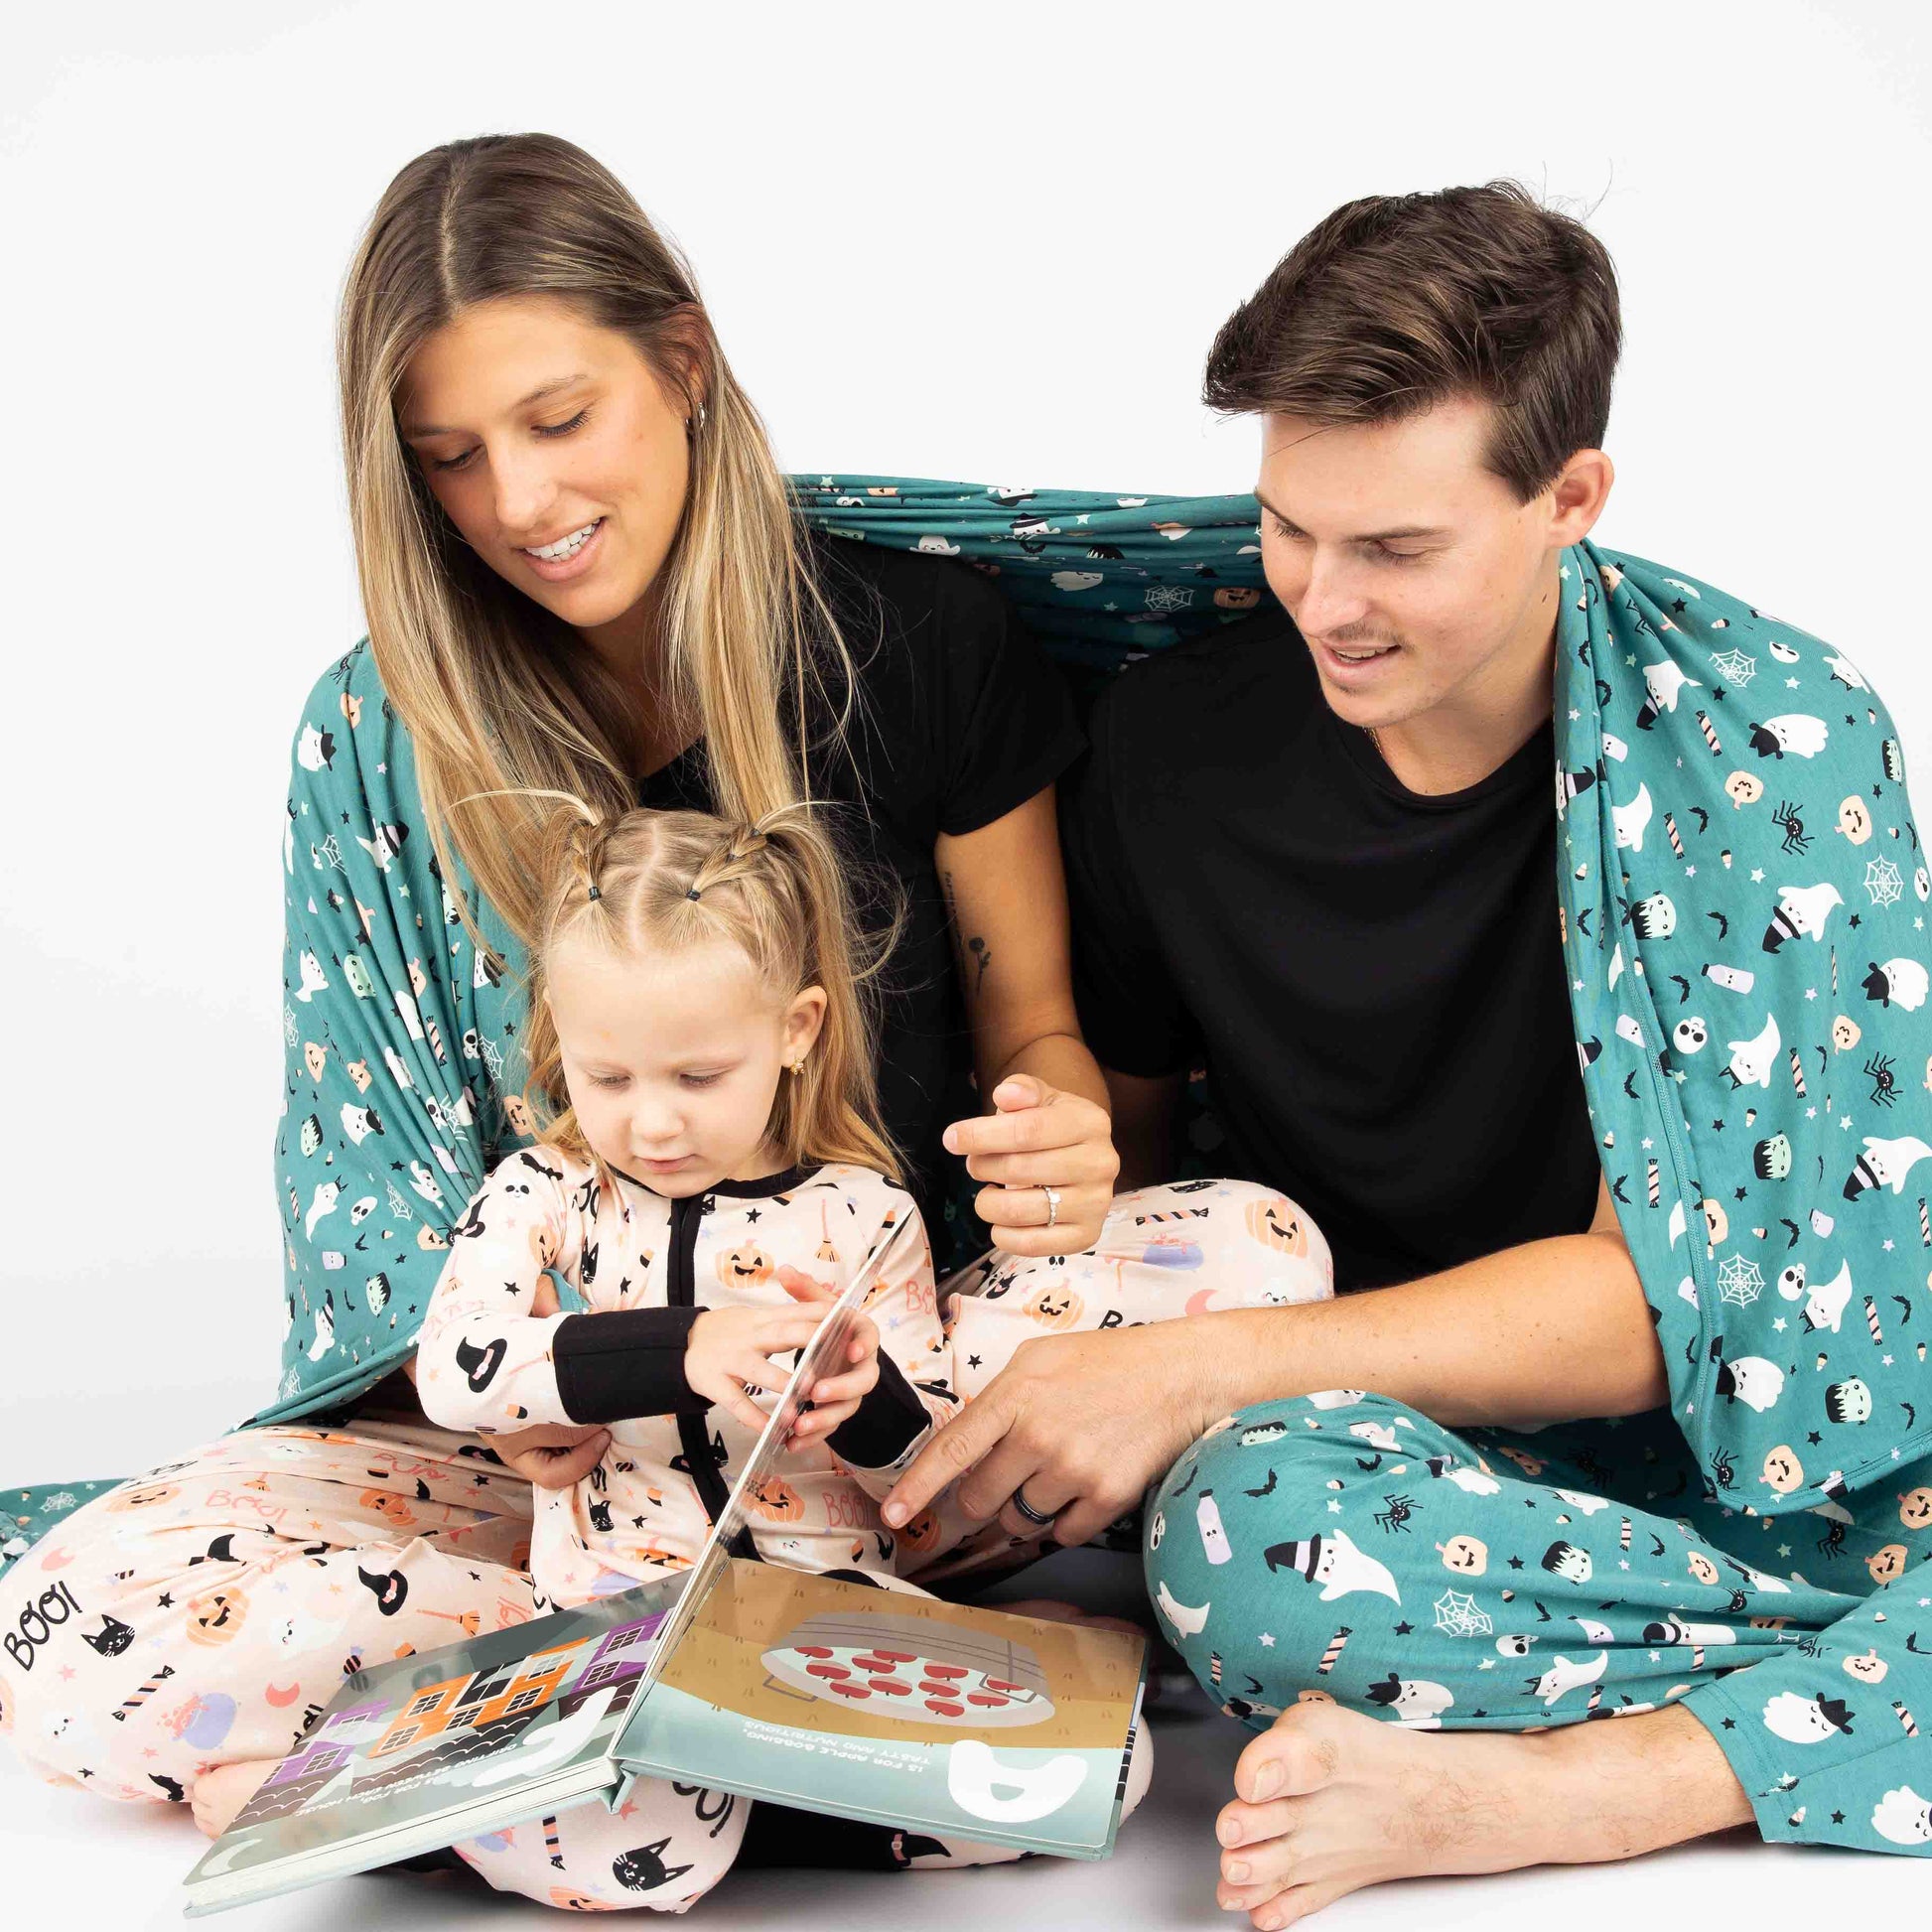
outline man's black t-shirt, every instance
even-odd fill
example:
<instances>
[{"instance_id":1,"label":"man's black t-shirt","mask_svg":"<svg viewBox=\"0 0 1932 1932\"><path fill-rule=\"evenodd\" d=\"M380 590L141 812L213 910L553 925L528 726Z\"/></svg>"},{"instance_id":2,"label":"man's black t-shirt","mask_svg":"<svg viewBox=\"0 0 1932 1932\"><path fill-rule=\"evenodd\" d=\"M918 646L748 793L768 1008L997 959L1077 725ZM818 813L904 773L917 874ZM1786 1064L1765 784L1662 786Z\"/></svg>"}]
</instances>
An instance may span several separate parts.
<instances>
[{"instance_id":1,"label":"man's black t-shirt","mask_svg":"<svg viewBox=\"0 0 1932 1932\"><path fill-rule=\"evenodd\" d=\"M1206 1064L1211 1103L1228 1136L1211 1165L1291 1193L1327 1234L1341 1288L1379 1286L1590 1223L1598 1182L1562 967L1556 898L1552 729L1547 725L1479 784L1449 795L1413 794L1393 775L1364 732L1340 722L1324 702L1305 641L1276 608L1204 639L1167 649L1131 667L1100 698L1089 721L1090 755L1064 795L1062 835L1073 914L1076 988L1085 1035L1103 1065L1149 1077Z\"/></svg>"},{"instance_id":2,"label":"man's black t-shirt","mask_svg":"<svg viewBox=\"0 0 1932 1932\"><path fill-rule=\"evenodd\" d=\"M917 1198L937 1244L946 1164L938 1137L951 1119L979 1110L966 1080L972 1061L933 848L939 834L960 836L990 824L1055 781L1079 753L1081 740L1064 683L1001 595L968 566L836 539L813 544L813 563L858 673L842 751L833 741L827 717L809 721L811 795L835 806L831 824L853 864L848 879L863 926L877 932L896 894L905 922L881 978L879 1080L884 1124L910 1164L903 1181ZM702 741L641 781L638 802L657 808L712 808ZM833 672L831 702L844 695Z\"/></svg>"}]
</instances>

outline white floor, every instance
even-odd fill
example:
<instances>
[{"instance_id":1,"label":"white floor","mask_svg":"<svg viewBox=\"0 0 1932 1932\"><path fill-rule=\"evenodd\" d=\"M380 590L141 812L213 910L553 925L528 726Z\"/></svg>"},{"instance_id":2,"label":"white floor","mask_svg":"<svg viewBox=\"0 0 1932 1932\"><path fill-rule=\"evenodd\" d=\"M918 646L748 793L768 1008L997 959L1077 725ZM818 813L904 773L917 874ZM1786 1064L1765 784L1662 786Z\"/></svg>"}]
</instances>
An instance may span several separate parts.
<instances>
[{"instance_id":1,"label":"white floor","mask_svg":"<svg viewBox=\"0 0 1932 1932\"><path fill-rule=\"evenodd\" d=\"M997 1925L1005 1932L1067 1932L1067 1928L1205 1928L1238 1923L1215 1909L1212 1823L1246 1733L1192 1693L1155 1713L1155 1786L1105 1865L1038 1861L981 1871L916 1875L757 1873L731 1877L696 1909L696 1917L739 1931L837 1932L901 1923L915 1909L951 1928ZM1364 1932L1479 1926L1487 1932L1578 1932L1578 1928L1826 1925L1850 1911L1861 1925L1921 1926L1932 1903L1932 1868L1925 1862L1764 1846L1743 1833L1627 1863L1404 1884L1358 1894L1331 1907L1319 1923ZM0 1748L0 1924L74 1932L171 1925L179 1915L176 1885L204 1847L188 1818L171 1808L111 1806L38 1784ZM329 1932L347 1923L380 1923L386 1932L422 1932L468 1924L536 1924L537 1906L496 1896L466 1875L359 1877L228 1914L235 1932ZM1058 1594L1099 1607L1117 1607L1136 1571L1131 1561L1075 1551L1048 1560L1025 1579L1024 1593Z\"/></svg>"}]
</instances>

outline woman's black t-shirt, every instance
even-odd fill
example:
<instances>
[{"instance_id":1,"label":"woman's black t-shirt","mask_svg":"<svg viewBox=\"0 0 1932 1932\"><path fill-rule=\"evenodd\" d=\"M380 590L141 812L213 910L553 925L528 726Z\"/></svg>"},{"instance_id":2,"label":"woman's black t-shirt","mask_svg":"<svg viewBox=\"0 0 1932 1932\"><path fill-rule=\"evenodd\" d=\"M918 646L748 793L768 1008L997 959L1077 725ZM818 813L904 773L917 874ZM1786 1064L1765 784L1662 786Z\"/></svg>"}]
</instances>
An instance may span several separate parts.
<instances>
[{"instance_id":1,"label":"woman's black t-shirt","mask_svg":"<svg viewBox=\"0 0 1932 1932\"><path fill-rule=\"evenodd\" d=\"M840 751L824 718L809 720L811 793L834 807L830 819L854 865L850 882L862 923L876 932L896 890L905 922L881 978L879 1076L884 1124L909 1163L904 1182L919 1202L937 1251L951 1159L938 1145L946 1123L979 1110L970 1085L971 1053L933 847L940 834L959 836L989 825L1055 781L1078 755L1082 743L1064 683L1000 593L968 565L842 540L817 539L812 560L856 669L856 690ZM640 781L639 803L656 808L712 809L702 742Z\"/></svg>"},{"instance_id":2,"label":"woman's black t-shirt","mask_svg":"<svg viewBox=\"0 0 1932 1932\"><path fill-rule=\"evenodd\" d=\"M1276 1185L1299 1200L1328 1236L1342 1288L1380 1286L1590 1223L1598 1182L1561 957L1556 894L1553 730L1547 725L1479 784L1447 796L1412 793L1393 775L1364 732L1340 722L1324 701L1305 641L1276 608L1210 637L1165 650L1130 668L1102 696L1087 722L1092 751L1064 793L1062 834L1073 916L1076 989L1085 1035L1103 1065L1151 1078L1206 1063L1209 1098L1227 1141L1204 1155L1211 1168Z\"/></svg>"}]
</instances>

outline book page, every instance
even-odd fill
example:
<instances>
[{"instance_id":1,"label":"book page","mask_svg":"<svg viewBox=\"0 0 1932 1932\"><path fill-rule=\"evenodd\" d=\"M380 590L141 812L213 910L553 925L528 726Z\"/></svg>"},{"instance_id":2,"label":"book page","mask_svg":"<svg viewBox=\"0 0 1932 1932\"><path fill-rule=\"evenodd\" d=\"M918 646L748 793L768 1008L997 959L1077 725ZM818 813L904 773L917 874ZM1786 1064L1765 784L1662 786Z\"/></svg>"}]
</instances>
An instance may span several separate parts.
<instances>
[{"instance_id":1,"label":"book page","mask_svg":"<svg viewBox=\"0 0 1932 1932\"><path fill-rule=\"evenodd\" d=\"M650 1770L815 1809L948 1835L1097 1857L1110 1845L1144 1671L1145 1641L1121 1632L1028 1618L739 1559L724 1565L619 1747L627 1769Z\"/></svg>"}]
</instances>

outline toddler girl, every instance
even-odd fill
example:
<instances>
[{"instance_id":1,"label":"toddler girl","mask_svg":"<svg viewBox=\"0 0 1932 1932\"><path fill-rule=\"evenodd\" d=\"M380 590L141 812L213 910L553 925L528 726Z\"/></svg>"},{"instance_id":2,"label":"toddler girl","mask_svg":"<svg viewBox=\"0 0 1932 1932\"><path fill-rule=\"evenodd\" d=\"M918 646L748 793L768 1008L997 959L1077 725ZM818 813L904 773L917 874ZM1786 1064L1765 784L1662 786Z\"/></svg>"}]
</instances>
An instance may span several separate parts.
<instances>
[{"instance_id":1,"label":"toddler girl","mask_svg":"<svg viewBox=\"0 0 1932 1932\"><path fill-rule=\"evenodd\" d=\"M548 1422L610 1426L604 1458L571 1488L536 1491L530 1565L540 1601L569 1606L691 1564L761 1427L787 1371L770 1358L801 1347L854 1272L882 1256L843 1369L815 1386L783 1476L768 1479L752 1499L758 1548L795 1568L896 1574L901 1543L928 1555L945 1535L933 1514L889 1534L873 1505L955 1403L925 1232L881 1127L839 863L804 805L737 826L703 813L636 810L604 822L573 797L531 958L527 1046L539 1143L502 1161L471 1202L424 1319L416 1381L431 1421L485 1437ZM547 1271L575 1288L588 1312L534 1312Z\"/></svg>"}]
</instances>

